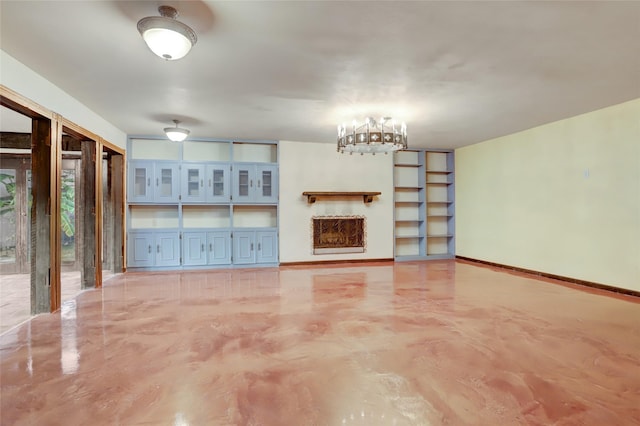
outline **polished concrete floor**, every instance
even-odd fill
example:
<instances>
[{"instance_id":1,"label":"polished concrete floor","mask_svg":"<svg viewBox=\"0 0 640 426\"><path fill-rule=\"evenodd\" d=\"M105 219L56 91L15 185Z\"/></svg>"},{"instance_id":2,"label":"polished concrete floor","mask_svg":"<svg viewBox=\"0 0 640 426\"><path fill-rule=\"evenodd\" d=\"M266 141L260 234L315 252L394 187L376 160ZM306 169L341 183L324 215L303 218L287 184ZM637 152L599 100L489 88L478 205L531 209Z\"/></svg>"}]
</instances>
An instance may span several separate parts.
<instances>
[{"instance_id":1,"label":"polished concrete floor","mask_svg":"<svg viewBox=\"0 0 640 426\"><path fill-rule=\"evenodd\" d=\"M64 304L61 312L38 317L0 336L1 425L550 425L639 425L640 417L640 299L594 290L586 290L528 276L454 261L408 263L376 263L172 273L129 273L114 277L99 290L86 291Z\"/></svg>"},{"instance_id":2,"label":"polished concrete floor","mask_svg":"<svg viewBox=\"0 0 640 426\"><path fill-rule=\"evenodd\" d=\"M30 297L30 274L10 274L8 275L0 275L0 334L5 332L31 318ZM61 273L61 301L64 302L73 299L82 291L81 286L81 271L66 271ZM111 278L114 274L110 271L103 271L103 281Z\"/></svg>"}]
</instances>

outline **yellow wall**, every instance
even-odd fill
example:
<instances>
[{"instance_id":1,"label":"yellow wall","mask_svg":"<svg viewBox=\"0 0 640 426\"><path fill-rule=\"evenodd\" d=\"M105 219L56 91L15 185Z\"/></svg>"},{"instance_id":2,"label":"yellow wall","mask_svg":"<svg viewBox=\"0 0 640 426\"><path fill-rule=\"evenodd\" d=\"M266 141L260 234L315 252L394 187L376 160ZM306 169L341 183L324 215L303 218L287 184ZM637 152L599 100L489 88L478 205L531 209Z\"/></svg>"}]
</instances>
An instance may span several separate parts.
<instances>
[{"instance_id":1,"label":"yellow wall","mask_svg":"<svg viewBox=\"0 0 640 426\"><path fill-rule=\"evenodd\" d=\"M456 150L456 247L457 255L593 282L640 291L640 99L625 103Z\"/></svg>"},{"instance_id":2,"label":"yellow wall","mask_svg":"<svg viewBox=\"0 0 640 426\"><path fill-rule=\"evenodd\" d=\"M279 232L280 262L287 262L393 258L393 155L360 155L338 154L335 144L280 141L279 151L280 196L279 207ZM327 216L360 215L366 217L367 235L365 253L334 254L312 255L311 222L312 216ZM309 204L301 192L314 191L378 191L383 193L368 204L363 203L362 197L355 197L335 199L321 198L313 204Z\"/></svg>"}]
</instances>

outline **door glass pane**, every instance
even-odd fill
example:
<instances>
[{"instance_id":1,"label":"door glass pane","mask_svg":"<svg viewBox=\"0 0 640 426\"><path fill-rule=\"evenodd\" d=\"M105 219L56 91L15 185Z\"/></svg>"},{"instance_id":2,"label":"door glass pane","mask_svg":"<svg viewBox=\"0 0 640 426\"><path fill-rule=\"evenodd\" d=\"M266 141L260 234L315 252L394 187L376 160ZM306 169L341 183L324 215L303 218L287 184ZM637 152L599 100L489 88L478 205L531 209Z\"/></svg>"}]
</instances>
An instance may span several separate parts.
<instances>
[{"instance_id":1,"label":"door glass pane","mask_svg":"<svg viewBox=\"0 0 640 426\"><path fill-rule=\"evenodd\" d=\"M266 197L270 197L272 194L272 186L271 182L272 172L270 171L262 171L262 195Z\"/></svg>"},{"instance_id":2,"label":"door glass pane","mask_svg":"<svg viewBox=\"0 0 640 426\"><path fill-rule=\"evenodd\" d=\"M0 169L0 263L14 263L16 260L16 227L17 223L16 206L16 169Z\"/></svg>"},{"instance_id":3,"label":"door glass pane","mask_svg":"<svg viewBox=\"0 0 640 426\"><path fill-rule=\"evenodd\" d=\"M248 196L249 194L249 171L247 170L239 170L239 179L238 185L239 185L238 189L240 197L241 196Z\"/></svg>"},{"instance_id":4,"label":"door glass pane","mask_svg":"<svg viewBox=\"0 0 640 426\"><path fill-rule=\"evenodd\" d=\"M173 181L172 170L171 168L163 168L160 172L161 177L160 178L160 186L159 190L160 192L160 196L165 197L170 197L173 195L172 192L173 187L172 184Z\"/></svg>"},{"instance_id":5,"label":"door glass pane","mask_svg":"<svg viewBox=\"0 0 640 426\"><path fill-rule=\"evenodd\" d=\"M222 196L224 193L224 174L223 170L218 169L213 171L213 195L216 196Z\"/></svg>"},{"instance_id":6,"label":"door glass pane","mask_svg":"<svg viewBox=\"0 0 640 426\"><path fill-rule=\"evenodd\" d=\"M147 169L142 167L138 167L140 168L135 168L134 177L134 195L138 197L143 197L146 195L147 181Z\"/></svg>"},{"instance_id":7,"label":"door glass pane","mask_svg":"<svg viewBox=\"0 0 640 426\"><path fill-rule=\"evenodd\" d=\"M200 194L200 178L198 169L188 169L187 175L188 177L188 195L194 197L198 197Z\"/></svg>"},{"instance_id":8,"label":"door glass pane","mask_svg":"<svg viewBox=\"0 0 640 426\"><path fill-rule=\"evenodd\" d=\"M61 192L61 219L62 235L61 233L62 245L61 258L62 262L75 262L76 257L75 224L75 170L62 170L62 174L61 179L62 183Z\"/></svg>"}]
</instances>

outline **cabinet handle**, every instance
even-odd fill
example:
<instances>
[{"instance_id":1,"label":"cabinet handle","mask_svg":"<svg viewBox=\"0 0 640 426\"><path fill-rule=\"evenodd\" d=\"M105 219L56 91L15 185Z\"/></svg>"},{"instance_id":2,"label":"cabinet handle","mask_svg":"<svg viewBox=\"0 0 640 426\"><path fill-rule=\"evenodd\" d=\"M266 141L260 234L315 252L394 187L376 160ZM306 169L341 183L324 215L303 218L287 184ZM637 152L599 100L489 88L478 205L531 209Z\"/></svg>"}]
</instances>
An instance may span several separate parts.
<instances>
[{"instance_id":1,"label":"cabinet handle","mask_svg":"<svg viewBox=\"0 0 640 426\"><path fill-rule=\"evenodd\" d=\"M209 251L212 252L213 251L212 247L212 243L210 243L209 246Z\"/></svg>"},{"instance_id":2,"label":"cabinet handle","mask_svg":"<svg viewBox=\"0 0 640 426\"><path fill-rule=\"evenodd\" d=\"M258 186L257 184L258 188L260 188L261 184L261 182L262 181L258 180Z\"/></svg>"},{"instance_id":3,"label":"cabinet handle","mask_svg":"<svg viewBox=\"0 0 640 426\"><path fill-rule=\"evenodd\" d=\"M150 178L148 178L147 181L147 186L150 186Z\"/></svg>"},{"instance_id":4,"label":"cabinet handle","mask_svg":"<svg viewBox=\"0 0 640 426\"><path fill-rule=\"evenodd\" d=\"M257 247L258 249L259 252L261 249L261 245L259 242Z\"/></svg>"},{"instance_id":5,"label":"cabinet handle","mask_svg":"<svg viewBox=\"0 0 640 426\"><path fill-rule=\"evenodd\" d=\"M152 251L151 245L149 245L148 248L148 253L151 253Z\"/></svg>"},{"instance_id":6,"label":"cabinet handle","mask_svg":"<svg viewBox=\"0 0 640 426\"><path fill-rule=\"evenodd\" d=\"M250 180L250 187L252 187L252 182L254 181Z\"/></svg>"},{"instance_id":7,"label":"cabinet handle","mask_svg":"<svg viewBox=\"0 0 640 426\"><path fill-rule=\"evenodd\" d=\"M156 178L156 186L159 186L159 178Z\"/></svg>"},{"instance_id":8,"label":"cabinet handle","mask_svg":"<svg viewBox=\"0 0 640 426\"><path fill-rule=\"evenodd\" d=\"M201 185L199 186L203 187L203 179L202 178L200 183Z\"/></svg>"},{"instance_id":9,"label":"cabinet handle","mask_svg":"<svg viewBox=\"0 0 640 426\"><path fill-rule=\"evenodd\" d=\"M250 250L253 251L254 249L254 245L252 242L250 245Z\"/></svg>"},{"instance_id":10,"label":"cabinet handle","mask_svg":"<svg viewBox=\"0 0 640 426\"><path fill-rule=\"evenodd\" d=\"M201 251L204 252L205 250L205 245L203 244L201 244Z\"/></svg>"},{"instance_id":11,"label":"cabinet handle","mask_svg":"<svg viewBox=\"0 0 640 426\"><path fill-rule=\"evenodd\" d=\"M160 253L160 247L161 246L157 245L157 253Z\"/></svg>"}]
</instances>

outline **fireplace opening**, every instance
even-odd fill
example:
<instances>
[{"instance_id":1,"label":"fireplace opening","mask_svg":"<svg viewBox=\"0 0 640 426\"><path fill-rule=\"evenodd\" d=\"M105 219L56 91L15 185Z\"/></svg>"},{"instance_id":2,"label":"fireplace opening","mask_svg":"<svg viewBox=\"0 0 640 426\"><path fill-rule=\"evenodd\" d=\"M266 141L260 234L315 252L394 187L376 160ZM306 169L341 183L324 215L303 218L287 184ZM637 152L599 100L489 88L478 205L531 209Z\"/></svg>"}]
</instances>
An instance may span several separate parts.
<instances>
[{"instance_id":1,"label":"fireplace opening","mask_svg":"<svg viewBox=\"0 0 640 426\"><path fill-rule=\"evenodd\" d=\"M365 253L365 218L360 216L337 217L333 216L329 217L312 217L313 247L313 254Z\"/></svg>"}]
</instances>

